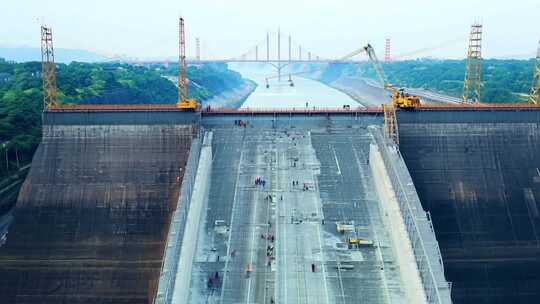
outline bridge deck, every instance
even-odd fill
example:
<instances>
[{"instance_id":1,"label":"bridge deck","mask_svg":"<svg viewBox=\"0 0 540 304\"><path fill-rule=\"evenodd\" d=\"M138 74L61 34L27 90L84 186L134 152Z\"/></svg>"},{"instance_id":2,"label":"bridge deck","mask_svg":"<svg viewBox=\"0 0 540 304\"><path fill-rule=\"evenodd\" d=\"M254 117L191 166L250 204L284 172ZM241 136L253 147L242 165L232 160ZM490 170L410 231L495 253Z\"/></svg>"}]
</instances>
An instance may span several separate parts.
<instances>
[{"instance_id":1,"label":"bridge deck","mask_svg":"<svg viewBox=\"0 0 540 304\"><path fill-rule=\"evenodd\" d=\"M371 113L376 114L384 113L381 106L371 106L369 107L357 107L348 109L342 108L318 108L314 107L308 108L291 108L285 107L281 108L277 107L273 108L241 108L237 109L229 108L220 108L204 109L198 112L205 116L218 115L228 115L249 114L251 115L262 114L353 114L358 113L367 114ZM75 105L66 105L56 106L48 109L45 111L51 113L74 112L153 112L155 111L186 112L176 107L176 104L79 104ZM516 110L540 110L539 106L524 104L504 104L476 104L472 105L464 104L425 104L420 107L410 111L471 111Z\"/></svg>"}]
</instances>

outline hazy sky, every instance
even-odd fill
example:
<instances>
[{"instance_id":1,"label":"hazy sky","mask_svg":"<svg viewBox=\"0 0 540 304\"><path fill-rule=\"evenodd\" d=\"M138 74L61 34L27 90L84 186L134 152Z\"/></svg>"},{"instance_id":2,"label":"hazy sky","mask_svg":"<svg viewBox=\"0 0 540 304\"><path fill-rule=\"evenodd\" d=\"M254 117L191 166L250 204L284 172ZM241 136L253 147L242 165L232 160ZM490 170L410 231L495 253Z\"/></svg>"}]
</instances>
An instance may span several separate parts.
<instances>
[{"instance_id":1,"label":"hazy sky","mask_svg":"<svg viewBox=\"0 0 540 304\"><path fill-rule=\"evenodd\" d=\"M107 55L119 54L135 57L148 58L176 56L178 51L177 17L181 14L186 20L187 49L188 57L195 55L194 37L201 37L203 57L229 58L245 52L258 42L263 42L267 29L274 33L279 26L283 34L283 52L286 52L286 37L290 32L294 42L324 57L333 58L341 56L361 47L367 42L371 42L382 58L385 37L391 37L393 55L431 47L453 40L443 48L418 53L413 56L464 57L466 53L467 37L470 25L474 20L480 20L484 26L484 38L483 49L484 57L534 56L540 35L540 0L491 1L459 0L380 0L376 1L354 0L160 0L145 1L127 0L2 0L0 15L0 45L17 46L39 46L39 25L43 22L53 27L55 47L87 49Z\"/></svg>"}]
</instances>

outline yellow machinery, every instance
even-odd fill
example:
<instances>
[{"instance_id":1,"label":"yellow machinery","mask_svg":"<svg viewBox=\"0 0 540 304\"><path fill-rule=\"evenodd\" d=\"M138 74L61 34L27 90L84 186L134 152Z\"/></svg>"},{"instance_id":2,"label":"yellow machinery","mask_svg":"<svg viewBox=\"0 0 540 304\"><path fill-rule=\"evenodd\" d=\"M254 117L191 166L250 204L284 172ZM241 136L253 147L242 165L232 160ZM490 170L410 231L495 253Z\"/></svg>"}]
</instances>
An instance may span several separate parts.
<instances>
[{"instance_id":1,"label":"yellow machinery","mask_svg":"<svg viewBox=\"0 0 540 304\"><path fill-rule=\"evenodd\" d=\"M191 110L193 111L198 109L198 104L196 100L194 99L183 99L177 102L177 107L182 110L187 110L187 111Z\"/></svg>"},{"instance_id":2,"label":"yellow machinery","mask_svg":"<svg viewBox=\"0 0 540 304\"><path fill-rule=\"evenodd\" d=\"M347 240L347 244L350 249L355 248L363 247L374 246L373 241L356 237L348 237Z\"/></svg>"},{"instance_id":3,"label":"yellow machinery","mask_svg":"<svg viewBox=\"0 0 540 304\"><path fill-rule=\"evenodd\" d=\"M180 32L179 57L179 65L178 88L178 101L176 107L184 111L194 111L198 109L198 102L194 99L189 99L187 96L187 88L186 67L185 44L184 19L180 16L179 23Z\"/></svg>"},{"instance_id":4,"label":"yellow machinery","mask_svg":"<svg viewBox=\"0 0 540 304\"><path fill-rule=\"evenodd\" d=\"M348 232L353 232L354 230L354 223L352 222L344 222L340 223L336 223L336 228L337 232L343 233Z\"/></svg>"},{"instance_id":5,"label":"yellow machinery","mask_svg":"<svg viewBox=\"0 0 540 304\"><path fill-rule=\"evenodd\" d=\"M394 88L392 88L391 95L392 101L394 105L395 106L403 108L416 108L420 106L420 100L418 96L410 95L402 88L398 89Z\"/></svg>"},{"instance_id":6,"label":"yellow machinery","mask_svg":"<svg viewBox=\"0 0 540 304\"><path fill-rule=\"evenodd\" d=\"M367 44L364 48L364 50L367 54L371 63L372 63L378 79L380 84L382 85L384 89L391 89L391 94L392 104L396 107L407 109L413 109L418 107L421 105L419 96L410 95L406 92L404 88L395 88L390 84L386 82L385 78L384 73L378 60L374 50L370 44Z\"/></svg>"}]
</instances>

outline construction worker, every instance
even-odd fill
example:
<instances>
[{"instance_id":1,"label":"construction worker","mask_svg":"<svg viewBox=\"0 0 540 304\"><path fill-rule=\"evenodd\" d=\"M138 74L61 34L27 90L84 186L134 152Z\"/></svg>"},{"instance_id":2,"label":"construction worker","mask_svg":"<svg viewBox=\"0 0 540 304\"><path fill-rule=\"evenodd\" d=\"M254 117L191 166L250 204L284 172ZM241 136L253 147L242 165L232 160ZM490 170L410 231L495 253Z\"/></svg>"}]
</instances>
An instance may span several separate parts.
<instances>
[{"instance_id":1,"label":"construction worker","mask_svg":"<svg viewBox=\"0 0 540 304\"><path fill-rule=\"evenodd\" d=\"M313 262L311 265L311 270L314 274L315 270L315 265Z\"/></svg>"},{"instance_id":2,"label":"construction worker","mask_svg":"<svg viewBox=\"0 0 540 304\"><path fill-rule=\"evenodd\" d=\"M248 264L246 264L245 269L246 277L249 277L252 270L251 271L251 266L248 262Z\"/></svg>"}]
</instances>

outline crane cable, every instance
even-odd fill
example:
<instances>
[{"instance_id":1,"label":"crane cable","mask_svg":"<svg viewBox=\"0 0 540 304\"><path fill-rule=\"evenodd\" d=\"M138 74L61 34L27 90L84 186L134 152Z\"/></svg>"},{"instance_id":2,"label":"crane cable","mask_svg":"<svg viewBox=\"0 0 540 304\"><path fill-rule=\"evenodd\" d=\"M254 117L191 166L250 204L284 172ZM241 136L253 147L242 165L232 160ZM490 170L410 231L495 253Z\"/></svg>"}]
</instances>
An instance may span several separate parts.
<instances>
[{"instance_id":1,"label":"crane cable","mask_svg":"<svg viewBox=\"0 0 540 304\"><path fill-rule=\"evenodd\" d=\"M446 46L456 44L454 43L465 41L464 37L460 36L440 43L433 46L423 48L419 49L409 52L403 53L392 58L394 59L399 59L422 53L441 48ZM353 51L344 56L337 59L329 62L320 67L314 69L299 71L300 72L290 73L291 76L299 75L308 73L317 72L324 69L329 65L335 63L339 63L340 61L344 61L352 58L353 57L366 52L364 47ZM272 79L279 77L276 75L267 77L267 79ZM363 63L362 61L357 63Z\"/></svg>"}]
</instances>

